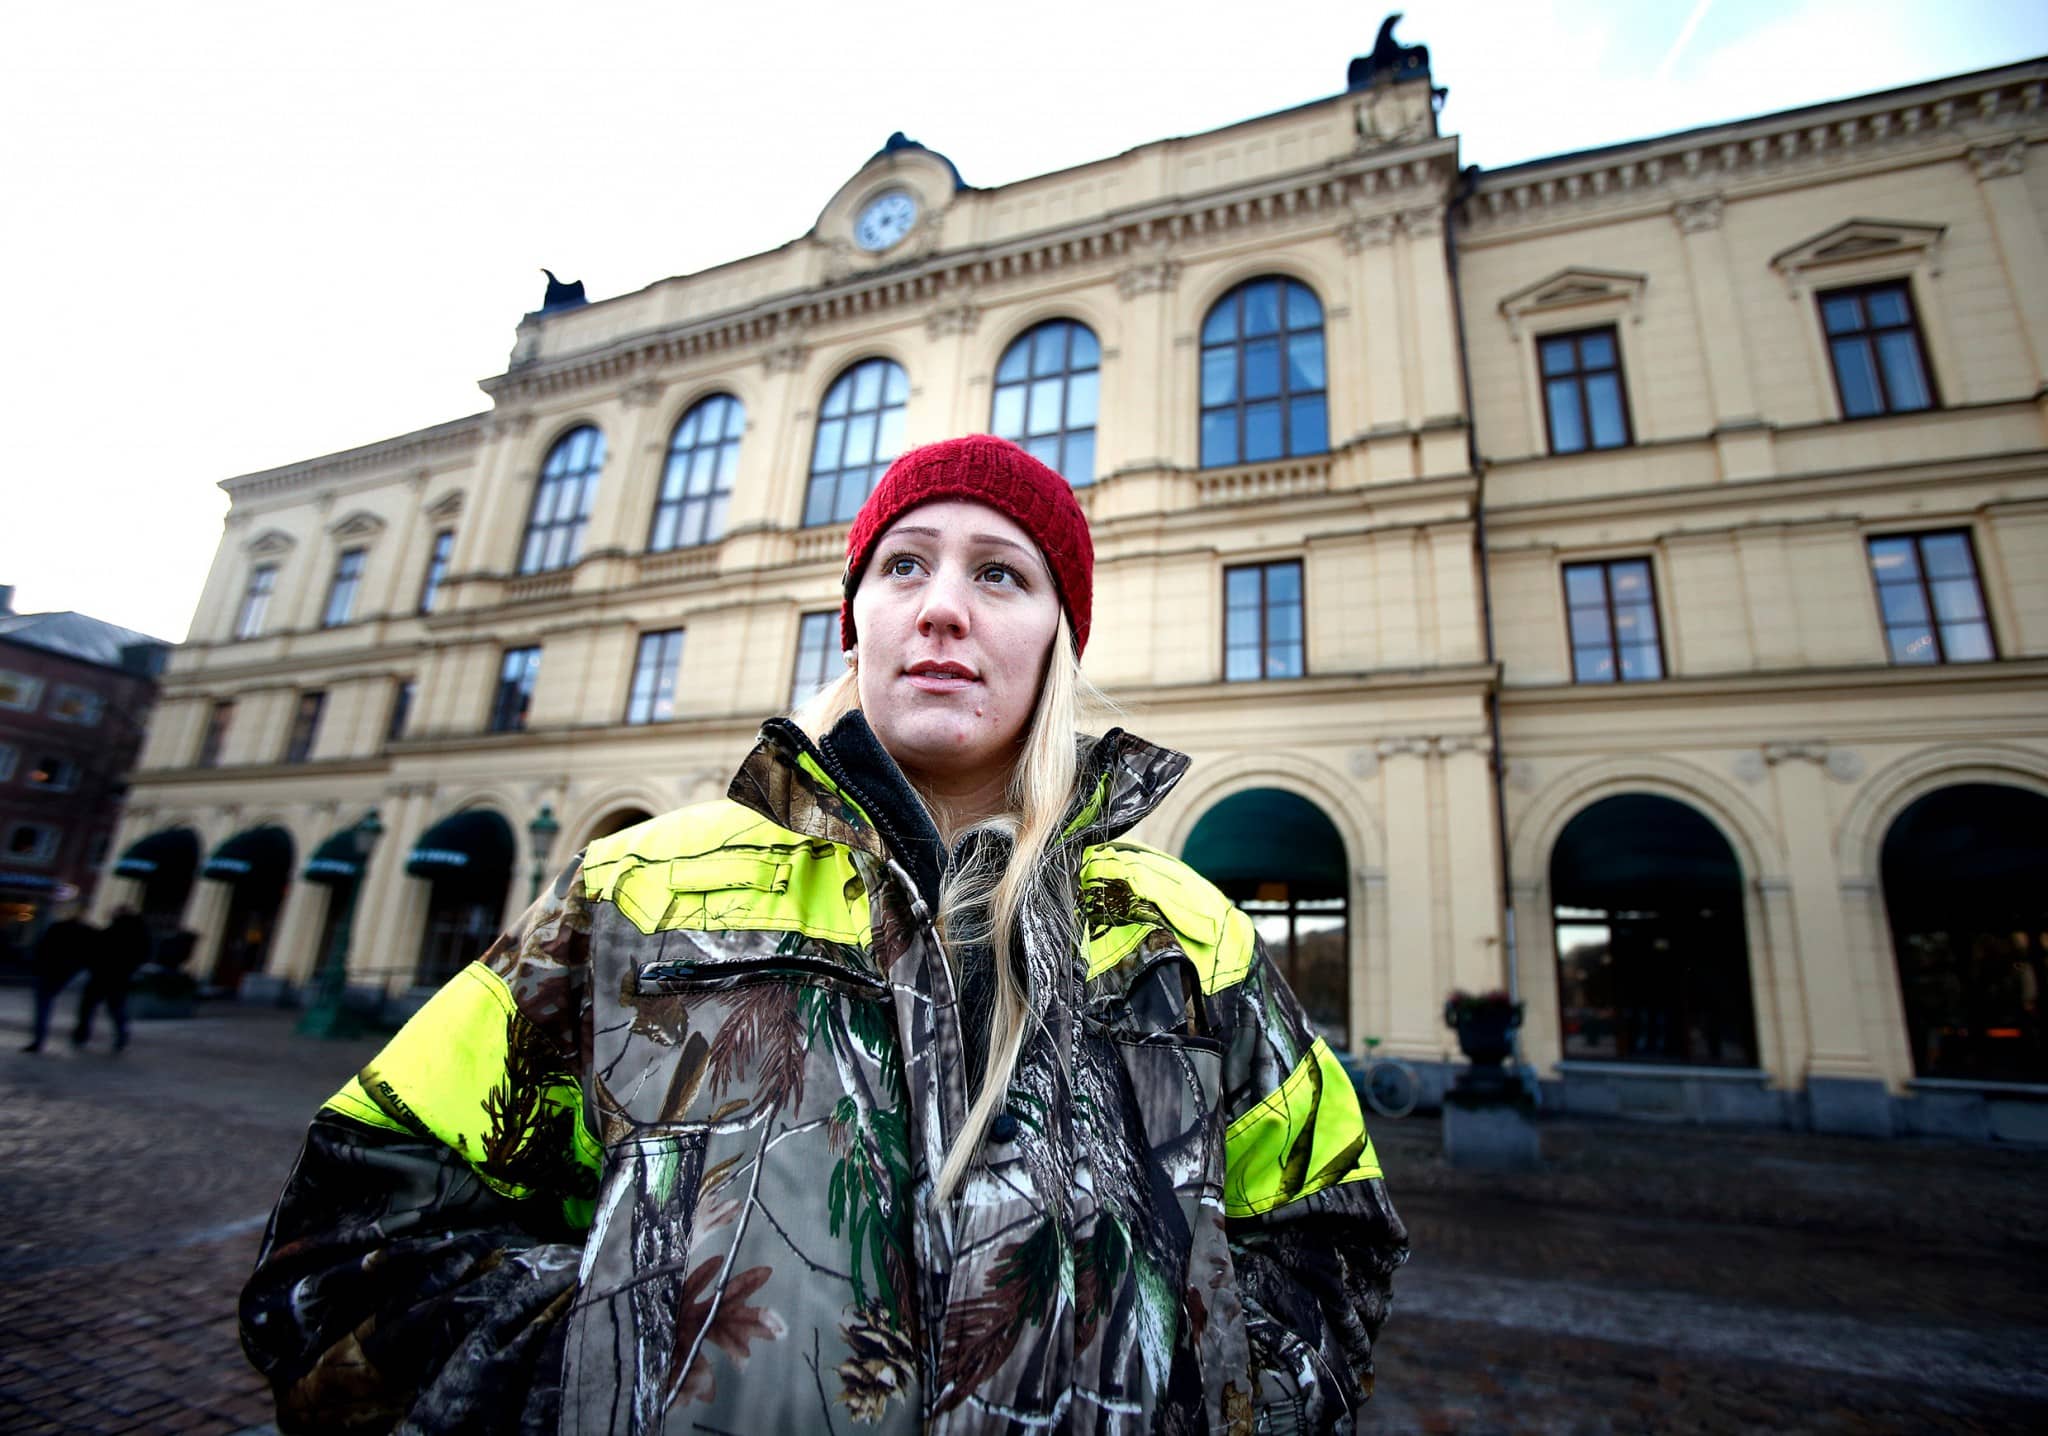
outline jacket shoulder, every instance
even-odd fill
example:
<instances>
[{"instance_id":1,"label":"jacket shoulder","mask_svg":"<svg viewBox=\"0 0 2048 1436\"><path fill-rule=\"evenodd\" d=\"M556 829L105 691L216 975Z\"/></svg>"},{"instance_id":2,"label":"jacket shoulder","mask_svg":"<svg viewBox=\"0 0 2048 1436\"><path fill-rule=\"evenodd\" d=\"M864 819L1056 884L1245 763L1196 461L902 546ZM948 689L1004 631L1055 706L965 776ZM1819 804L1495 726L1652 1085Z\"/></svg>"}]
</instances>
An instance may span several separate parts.
<instances>
[{"instance_id":1,"label":"jacket shoulder","mask_svg":"<svg viewBox=\"0 0 2048 1436\"><path fill-rule=\"evenodd\" d=\"M651 863L666 863L732 847L798 845L811 841L774 823L729 798L719 798L673 810L592 842L585 850L583 860L586 888L591 886L591 875Z\"/></svg>"},{"instance_id":2,"label":"jacket shoulder","mask_svg":"<svg viewBox=\"0 0 2048 1436\"><path fill-rule=\"evenodd\" d=\"M1250 921L1222 892L1183 861L1153 847L1123 838L1085 849L1080 874L1084 906L1088 905L1090 888L1101 894L1122 885L1129 897L1118 895L1108 905L1098 904L1090 922L1091 974L1115 963L1142 935L1148 910L1164 920L1200 973L1204 990L1213 994L1244 979L1254 957ZM1095 930L1108 925L1098 938Z\"/></svg>"}]
</instances>

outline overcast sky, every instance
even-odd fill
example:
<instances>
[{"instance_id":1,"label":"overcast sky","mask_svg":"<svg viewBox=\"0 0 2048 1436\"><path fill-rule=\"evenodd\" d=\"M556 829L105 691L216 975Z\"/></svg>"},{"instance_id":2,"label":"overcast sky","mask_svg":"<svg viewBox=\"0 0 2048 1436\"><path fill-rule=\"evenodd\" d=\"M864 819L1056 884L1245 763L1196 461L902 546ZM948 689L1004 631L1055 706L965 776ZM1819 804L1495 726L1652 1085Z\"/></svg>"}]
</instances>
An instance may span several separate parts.
<instances>
[{"instance_id":1,"label":"overcast sky","mask_svg":"<svg viewBox=\"0 0 2048 1436\"><path fill-rule=\"evenodd\" d=\"M48 1L0 6L0 275L8 290L0 363L8 451L0 461L0 582L17 584L16 611L75 609L176 641L184 636L227 510L218 480L406 432L487 408L476 381L503 369L520 315L540 303L543 264L602 299L798 238L834 191L896 128L951 157L969 184L989 187L1339 92L1348 59L1369 49L1383 11L1348 3L1072 3L745 4L380 0L336 4ZM2048 54L2048 3L2003 0L1409 0L1399 38L1427 44L1464 162L1495 166Z\"/></svg>"}]
</instances>

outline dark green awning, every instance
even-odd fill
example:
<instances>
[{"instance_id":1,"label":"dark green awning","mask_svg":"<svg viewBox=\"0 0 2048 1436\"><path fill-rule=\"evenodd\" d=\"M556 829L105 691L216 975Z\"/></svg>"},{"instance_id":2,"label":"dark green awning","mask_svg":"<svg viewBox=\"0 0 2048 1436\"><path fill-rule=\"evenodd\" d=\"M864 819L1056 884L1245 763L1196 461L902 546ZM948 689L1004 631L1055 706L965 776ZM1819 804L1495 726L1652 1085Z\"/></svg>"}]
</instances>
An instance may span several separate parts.
<instances>
[{"instance_id":1,"label":"dark green awning","mask_svg":"<svg viewBox=\"0 0 2048 1436\"><path fill-rule=\"evenodd\" d=\"M1598 800L1574 817L1561 833L1552 852L1550 871L1553 904L1557 906L1615 911L1739 907L1743 875L1727 840L1708 818L1684 802L1654 794L1630 793Z\"/></svg>"},{"instance_id":2,"label":"dark green awning","mask_svg":"<svg viewBox=\"0 0 2048 1436\"><path fill-rule=\"evenodd\" d=\"M510 879L515 843L510 826L502 816L485 808L458 812L437 822L419 839L408 855L406 871L413 876L431 880L455 880L478 886L503 883Z\"/></svg>"},{"instance_id":3,"label":"dark green awning","mask_svg":"<svg viewBox=\"0 0 2048 1436\"><path fill-rule=\"evenodd\" d=\"M200 845L198 835L189 828L179 827L152 833L131 844L111 870L119 876L148 880L160 875L189 877L198 864Z\"/></svg>"},{"instance_id":4,"label":"dark green awning","mask_svg":"<svg viewBox=\"0 0 2048 1436\"><path fill-rule=\"evenodd\" d=\"M303 877L308 881L332 885L346 884L357 880L361 873L361 864L356 852L354 829L350 828L333 834L316 849L303 870Z\"/></svg>"},{"instance_id":5,"label":"dark green awning","mask_svg":"<svg viewBox=\"0 0 2048 1436\"><path fill-rule=\"evenodd\" d=\"M1261 897L1260 889L1286 884L1286 895L1298 901L1347 897L1348 872L1342 839L1332 823L1314 803L1293 793L1269 788L1243 791L1224 799L1204 815L1186 841L1182 859L1233 899L1246 900Z\"/></svg>"},{"instance_id":6,"label":"dark green awning","mask_svg":"<svg viewBox=\"0 0 2048 1436\"><path fill-rule=\"evenodd\" d=\"M288 832L276 825L266 825L238 832L221 844L208 859L201 871L203 876L239 885L281 889L289 879L293 860L293 844Z\"/></svg>"}]
</instances>

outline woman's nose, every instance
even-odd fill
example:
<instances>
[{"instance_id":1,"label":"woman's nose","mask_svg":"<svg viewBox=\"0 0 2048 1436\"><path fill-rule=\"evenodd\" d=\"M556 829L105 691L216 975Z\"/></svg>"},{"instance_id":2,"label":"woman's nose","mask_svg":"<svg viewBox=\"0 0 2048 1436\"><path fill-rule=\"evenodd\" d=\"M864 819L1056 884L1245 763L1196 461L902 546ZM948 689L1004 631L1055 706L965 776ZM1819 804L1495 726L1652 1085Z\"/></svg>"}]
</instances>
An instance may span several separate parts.
<instances>
[{"instance_id":1,"label":"woman's nose","mask_svg":"<svg viewBox=\"0 0 2048 1436\"><path fill-rule=\"evenodd\" d=\"M956 637L964 636L970 627L965 578L942 570L925 589L918 616L919 633L926 634L944 632Z\"/></svg>"}]
</instances>

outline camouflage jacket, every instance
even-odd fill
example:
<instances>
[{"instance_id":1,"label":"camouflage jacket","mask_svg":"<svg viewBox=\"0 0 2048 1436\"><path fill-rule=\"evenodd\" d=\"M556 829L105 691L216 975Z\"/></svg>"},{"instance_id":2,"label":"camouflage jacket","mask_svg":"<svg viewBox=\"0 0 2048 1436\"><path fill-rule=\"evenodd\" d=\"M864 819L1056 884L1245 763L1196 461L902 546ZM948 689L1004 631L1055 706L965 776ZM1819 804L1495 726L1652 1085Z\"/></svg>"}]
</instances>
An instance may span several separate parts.
<instances>
[{"instance_id":1,"label":"camouflage jacket","mask_svg":"<svg viewBox=\"0 0 2048 1436\"><path fill-rule=\"evenodd\" d=\"M1040 1011L980 1166L951 1201L935 1205L930 1181L969 1107L955 984L916 884L825 749L782 721L770 724L724 800L677 811L596 843L491 951L452 981L320 1112L277 1207L241 1305L245 1349L274 1386L283 1430L651 1432L1348 1431L1372 1384L1372 1350L1406 1246L1350 1082L1268 961L1244 915L1176 859L1119 838L1177 782L1187 760L1117 731L1093 745L1067 837L1086 929L1081 952L1048 951L1028 913L1020 949Z\"/></svg>"}]
</instances>

